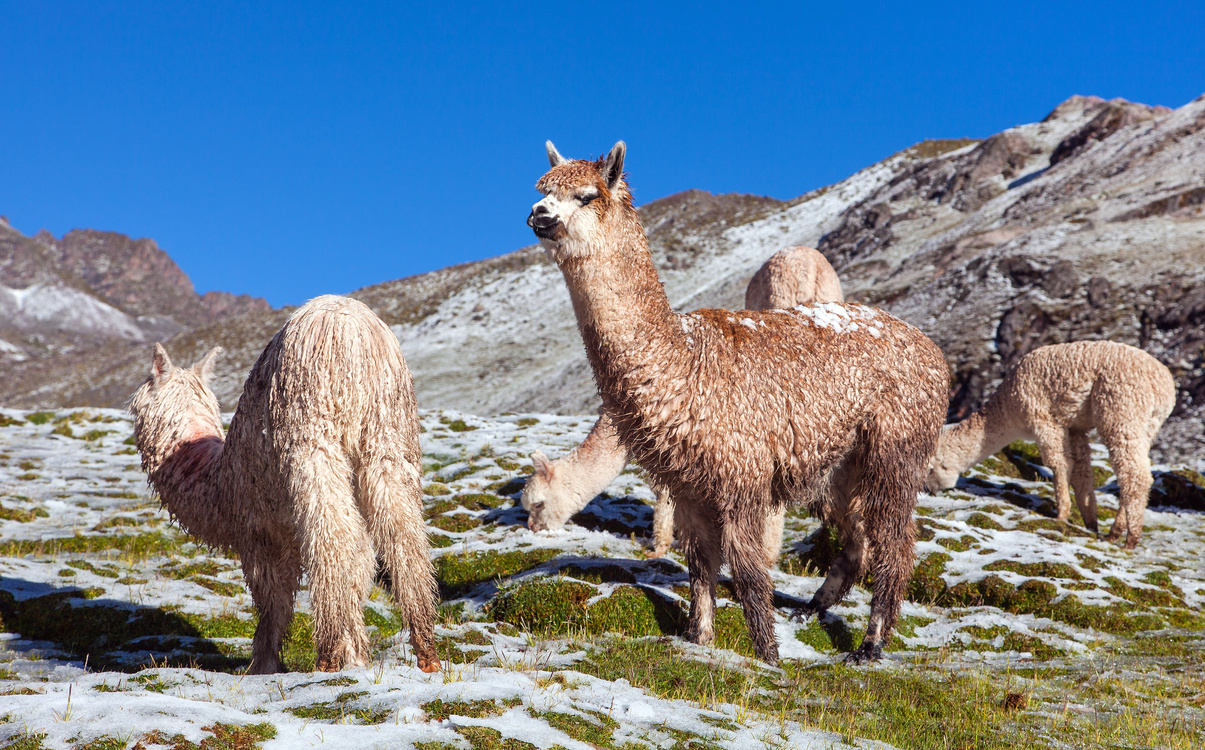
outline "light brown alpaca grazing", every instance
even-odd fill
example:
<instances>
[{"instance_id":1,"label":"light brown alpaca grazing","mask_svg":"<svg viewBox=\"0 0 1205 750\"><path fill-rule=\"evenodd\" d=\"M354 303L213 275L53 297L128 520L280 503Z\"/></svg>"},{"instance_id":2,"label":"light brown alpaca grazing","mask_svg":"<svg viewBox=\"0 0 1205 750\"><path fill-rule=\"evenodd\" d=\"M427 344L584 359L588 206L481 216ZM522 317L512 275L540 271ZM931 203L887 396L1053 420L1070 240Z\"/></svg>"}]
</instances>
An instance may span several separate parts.
<instances>
[{"instance_id":1,"label":"light brown alpaca grazing","mask_svg":"<svg viewBox=\"0 0 1205 750\"><path fill-rule=\"evenodd\" d=\"M798 305L828 302L843 302L844 298L838 276L828 261L818 250L803 246L794 246L778 251L754 274L746 290L745 307L752 310L785 309Z\"/></svg>"},{"instance_id":2,"label":"light brown alpaca grazing","mask_svg":"<svg viewBox=\"0 0 1205 750\"><path fill-rule=\"evenodd\" d=\"M531 455L534 471L524 488L520 503L529 513L528 526L533 530L559 527L583 508L621 473L628 462L628 450L621 445L610 416L604 411L582 444L565 457L552 462L539 450ZM796 246L777 251L752 277L745 295L746 308L754 310L783 309L806 304L844 301L839 279L825 257L813 248ZM653 517L654 556L666 555L673 542L673 503L668 493L654 487L657 497ZM774 567L780 554L786 507L779 507L768 517L763 539L763 553L767 567Z\"/></svg>"},{"instance_id":3,"label":"light brown alpaca grazing","mask_svg":"<svg viewBox=\"0 0 1205 750\"><path fill-rule=\"evenodd\" d=\"M867 635L853 657L857 662L878 658L895 622L912 565L913 531L911 515L946 410L947 368L941 352L918 330L878 310L836 303L769 312L703 310L679 316L672 311L649 254L647 240L623 175L625 147L622 141L598 162L565 160L547 143L551 168L536 185L544 198L533 207L528 222L565 278L604 407L631 456L676 500L675 521L689 568L691 595L688 638L706 644L714 637L715 584L721 557L726 558L758 658L777 662L771 583L761 555L765 519L773 509L799 501L841 530L844 546L827 579L800 614L819 613L841 600L870 563L875 577Z\"/></svg>"},{"instance_id":4,"label":"light brown alpaca grazing","mask_svg":"<svg viewBox=\"0 0 1205 750\"><path fill-rule=\"evenodd\" d=\"M329 671L368 664L369 651L362 610L380 554L392 577L394 596L410 626L410 641L423 672L439 671L433 632L437 592L422 515L419 428L411 378L395 336L363 303L346 298L324 295L302 306L272 339L251 371L224 440L218 403L206 383L219 348L211 351L192 369L174 368L164 349L156 343L151 376L130 400L135 438L147 476L165 506L184 529L207 544L237 552L259 617L252 645L251 675L284 671L280 653L303 570L309 578L318 669Z\"/></svg>"},{"instance_id":5,"label":"light brown alpaca grazing","mask_svg":"<svg viewBox=\"0 0 1205 750\"><path fill-rule=\"evenodd\" d=\"M1089 530L1097 531L1097 511L1088 434L1094 427L1107 447L1120 489L1119 510L1107 540L1117 542L1123 531L1127 532L1126 549L1133 549L1139 541L1152 480L1149 452L1152 440L1174 407L1177 387L1169 370L1152 356L1132 346L1106 341L1087 341L1041 347L1023 356L982 409L942 432L928 481L931 490L953 488L959 474L1016 439L1036 440L1044 464L1054 473L1058 520L1067 520L1070 512L1069 484L1074 487L1077 505Z\"/></svg>"}]
</instances>

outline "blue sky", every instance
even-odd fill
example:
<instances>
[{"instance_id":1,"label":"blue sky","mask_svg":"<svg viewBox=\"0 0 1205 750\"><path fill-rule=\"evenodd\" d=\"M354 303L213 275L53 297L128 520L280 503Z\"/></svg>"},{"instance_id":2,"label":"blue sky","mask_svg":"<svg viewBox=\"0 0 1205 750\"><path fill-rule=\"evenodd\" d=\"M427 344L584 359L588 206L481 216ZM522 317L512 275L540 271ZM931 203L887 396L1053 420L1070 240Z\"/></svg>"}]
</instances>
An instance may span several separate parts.
<instances>
[{"instance_id":1,"label":"blue sky","mask_svg":"<svg viewBox=\"0 0 1205 750\"><path fill-rule=\"evenodd\" d=\"M985 136L1015 124L1037 120L1076 92L1179 107L1205 91L1205 2L1125 2L677 4L637 3L398 4L0 2L0 212L25 233L88 227L156 238L202 290L220 289L263 296L277 306L505 252L533 242L525 220L546 163L542 143L548 137L570 158L597 156L621 138L628 142L627 166L638 203L690 188L789 198L837 180L923 138Z\"/></svg>"}]
</instances>

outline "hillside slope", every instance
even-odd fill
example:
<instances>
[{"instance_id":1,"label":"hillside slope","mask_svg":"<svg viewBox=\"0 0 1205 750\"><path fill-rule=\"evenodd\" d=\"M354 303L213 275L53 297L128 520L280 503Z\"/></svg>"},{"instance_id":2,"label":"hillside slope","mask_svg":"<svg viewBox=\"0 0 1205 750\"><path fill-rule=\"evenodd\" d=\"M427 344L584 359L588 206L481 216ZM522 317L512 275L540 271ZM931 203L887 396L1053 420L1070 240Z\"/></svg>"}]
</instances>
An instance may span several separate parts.
<instances>
[{"instance_id":1,"label":"hillside slope","mask_svg":"<svg viewBox=\"0 0 1205 750\"><path fill-rule=\"evenodd\" d=\"M1205 97L1176 110L1076 96L1059 105L1043 122L1013 127L982 141L926 141L859 172L842 182L786 202L768 198L689 191L649 203L640 209L667 293L675 308L740 307L749 277L770 254L792 243L818 246L837 268L850 299L878 305L922 328L946 352L953 376L951 416L963 416L993 390L1004 369L1038 345L1083 338L1110 338L1144 347L1171 367L1181 387L1177 408L1155 447L1155 459L1168 461L1201 455L1205 387ZM398 335L416 379L420 404L486 414L515 411L586 413L596 408L597 398L561 276L535 245L502 256L365 288L354 293L380 314ZM0 386L0 402L15 406L120 404L144 376L146 347L123 343L86 357L42 367L38 376ZM174 357L189 362L215 344L228 348L216 387L226 409L234 407L245 373L288 311L259 311L183 331L167 342ZM533 177L544 166L533 157Z\"/></svg>"}]
</instances>

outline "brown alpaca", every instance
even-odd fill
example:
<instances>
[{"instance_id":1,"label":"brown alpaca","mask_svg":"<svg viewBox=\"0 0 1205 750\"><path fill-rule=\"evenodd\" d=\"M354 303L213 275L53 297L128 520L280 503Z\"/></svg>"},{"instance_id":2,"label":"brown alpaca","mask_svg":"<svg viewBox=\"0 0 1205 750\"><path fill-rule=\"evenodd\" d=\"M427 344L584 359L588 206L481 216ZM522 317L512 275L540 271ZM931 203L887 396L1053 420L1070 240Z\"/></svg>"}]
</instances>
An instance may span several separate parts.
<instances>
[{"instance_id":1,"label":"brown alpaca","mask_svg":"<svg viewBox=\"0 0 1205 750\"><path fill-rule=\"evenodd\" d=\"M309 578L318 669L328 671L368 664L369 651L362 610L376 567L375 548L391 574L395 598L410 626L410 642L423 672L439 671L433 631L437 593L422 513L419 427L411 377L395 336L364 304L347 298L324 295L301 307L272 339L250 373L225 440L217 400L206 385L218 348L191 369L173 367L164 348L156 343L151 376L130 399L135 438L148 479L180 526L207 544L237 552L259 617L252 647L251 675L284 671L280 653L303 570Z\"/></svg>"},{"instance_id":2,"label":"brown alpaca","mask_svg":"<svg viewBox=\"0 0 1205 750\"><path fill-rule=\"evenodd\" d=\"M531 455L534 471L524 488L520 503L529 513L528 527L535 531L560 527L615 479L628 463L628 450L621 445L610 416L604 411L582 444L565 457L552 462L539 450ZM784 309L798 305L844 301L839 279L824 255L812 248L796 246L777 251L752 277L745 295L746 308L754 310ZM668 493L654 486L657 497L653 517L654 555L660 557L667 553L673 542L673 502ZM763 539L763 553L767 567L774 567L780 555L786 508L778 508L768 517Z\"/></svg>"},{"instance_id":3,"label":"brown alpaca","mask_svg":"<svg viewBox=\"0 0 1205 750\"><path fill-rule=\"evenodd\" d=\"M711 642L714 632L715 581L722 556L727 559L758 658L777 662L771 584L761 553L765 517L775 508L798 501L841 530L844 546L827 579L800 614L820 613L842 599L869 564L875 577L867 635L853 658L858 661L877 659L895 622L913 561L912 511L946 410L947 368L941 352L918 330L878 310L836 303L767 312L707 310L681 315L673 313L649 254L647 240L623 175L625 147L622 141L598 162L564 160L549 142L550 169L536 185L544 195L527 219L565 279L603 403L631 456L676 500L675 521L689 568L691 597L688 637L698 643Z\"/></svg>"},{"instance_id":4,"label":"brown alpaca","mask_svg":"<svg viewBox=\"0 0 1205 750\"><path fill-rule=\"evenodd\" d=\"M786 248L775 253L753 276L746 290L745 307L752 310L785 309L798 305L828 302L843 302L844 298L838 276L823 254L810 247L797 246Z\"/></svg>"},{"instance_id":5,"label":"brown alpaca","mask_svg":"<svg viewBox=\"0 0 1205 750\"><path fill-rule=\"evenodd\" d=\"M1094 427L1107 447L1120 489L1119 510L1107 540L1117 542L1123 531L1127 533L1125 548L1134 549L1139 540L1152 479L1149 457L1151 441L1174 407L1177 387L1169 370L1152 356L1132 346L1106 341L1087 341L1041 347L1023 356L982 409L942 432L927 483L932 490L953 488L959 474L1016 439L1036 440L1044 464L1054 473L1058 520L1067 520L1070 512L1069 480L1087 529L1097 531L1097 511L1088 434Z\"/></svg>"}]
</instances>

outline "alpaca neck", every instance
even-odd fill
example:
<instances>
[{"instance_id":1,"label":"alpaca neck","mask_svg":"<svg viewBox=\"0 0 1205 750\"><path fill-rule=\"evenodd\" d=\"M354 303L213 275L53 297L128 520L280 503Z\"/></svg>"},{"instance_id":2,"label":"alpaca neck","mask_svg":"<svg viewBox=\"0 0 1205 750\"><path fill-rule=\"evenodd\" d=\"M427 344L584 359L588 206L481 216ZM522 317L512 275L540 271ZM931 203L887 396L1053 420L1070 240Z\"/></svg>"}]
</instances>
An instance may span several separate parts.
<instances>
[{"instance_id":1,"label":"alpaca neck","mask_svg":"<svg viewBox=\"0 0 1205 750\"><path fill-rule=\"evenodd\" d=\"M571 298L577 319L600 389L627 373L642 369L646 363L641 353L650 349L665 349L666 344L681 336L681 331L650 256L646 238L634 209L621 206L614 217L603 225L598 240L585 257L569 254L560 264ZM605 402L610 394L603 393Z\"/></svg>"},{"instance_id":2,"label":"alpaca neck","mask_svg":"<svg viewBox=\"0 0 1205 750\"><path fill-rule=\"evenodd\" d=\"M243 531L224 509L223 495L220 491L223 468L222 458L224 443L221 433L199 435L179 443L167 451L159 465L148 470L148 475L159 495L162 503L185 530L209 545L232 548L235 538L231 530Z\"/></svg>"},{"instance_id":3,"label":"alpaca neck","mask_svg":"<svg viewBox=\"0 0 1205 750\"><path fill-rule=\"evenodd\" d=\"M994 409L990 403L987 408L974 413L960 423L949 429L949 434L943 436L942 442L946 445L953 463L963 470L969 469L1008 444L1025 436L1024 427L1006 411Z\"/></svg>"},{"instance_id":4,"label":"alpaca neck","mask_svg":"<svg viewBox=\"0 0 1205 750\"><path fill-rule=\"evenodd\" d=\"M607 487L624 469L628 460L627 450L621 445L610 415L604 410L598 421L585 440L557 464L557 475L563 479L566 494L570 496L576 510L580 510Z\"/></svg>"}]
</instances>

